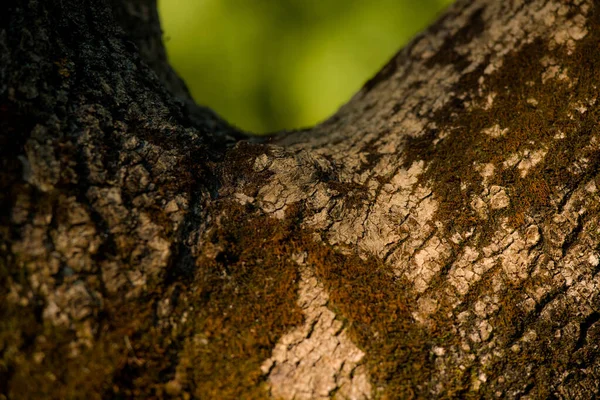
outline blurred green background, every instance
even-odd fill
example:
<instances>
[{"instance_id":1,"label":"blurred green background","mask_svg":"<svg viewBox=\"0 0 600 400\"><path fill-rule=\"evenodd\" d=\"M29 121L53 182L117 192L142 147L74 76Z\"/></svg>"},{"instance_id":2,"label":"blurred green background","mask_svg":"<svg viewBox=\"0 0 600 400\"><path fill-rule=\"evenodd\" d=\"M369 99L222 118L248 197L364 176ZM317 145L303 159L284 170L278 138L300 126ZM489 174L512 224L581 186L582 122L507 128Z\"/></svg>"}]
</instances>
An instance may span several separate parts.
<instances>
[{"instance_id":1,"label":"blurred green background","mask_svg":"<svg viewBox=\"0 0 600 400\"><path fill-rule=\"evenodd\" d=\"M186 82L197 102L209 106L231 123L243 129L257 133L310 126L328 117L344 103L396 53L413 36L432 22L436 17L452 0L158 0L167 49L171 63Z\"/></svg>"}]
</instances>

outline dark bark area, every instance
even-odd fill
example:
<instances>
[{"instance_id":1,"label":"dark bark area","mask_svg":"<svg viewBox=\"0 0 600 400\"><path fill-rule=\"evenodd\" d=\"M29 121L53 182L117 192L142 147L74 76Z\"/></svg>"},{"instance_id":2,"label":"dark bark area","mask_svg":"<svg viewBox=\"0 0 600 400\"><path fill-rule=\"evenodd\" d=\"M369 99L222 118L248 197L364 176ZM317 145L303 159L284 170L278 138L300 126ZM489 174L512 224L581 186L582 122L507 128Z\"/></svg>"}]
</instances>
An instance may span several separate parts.
<instances>
[{"instance_id":1,"label":"dark bark area","mask_svg":"<svg viewBox=\"0 0 600 400\"><path fill-rule=\"evenodd\" d=\"M137 388L136 377L157 384L167 379L179 345L155 330L157 298L167 292L177 293L177 267L170 268L171 282L165 281L167 268L185 257L178 244L185 230L181 215L191 201L194 205L189 221L202 221L202 198L209 197L217 183L208 165L222 159L225 140L215 132L216 122L208 118L192 121L184 104L168 91L180 92L180 86L164 85L157 76L172 76L160 51L158 60L148 60L148 51L140 52L131 37L117 24L128 19L105 2L10 2L3 14L1 41L2 52L1 153L2 266L0 270L3 290L1 304L2 391L11 397L51 397L110 396L114 390L128 397L127 388ZM136 364L142 354L131 346L144 335L149 335L144 350L152 351L154 360ZM61 298L53 315L47 314L56 293ZM148 21L155 33L158 28L155 18ZM173 213L168 216L164 208L170 202ZM148 395L155 389L140 385Z\"/></svg>"},{"instance_id":2,"label":"dark bark area","mask_svg":"<svg viewBox=\"0 0 600 400\"><path fill-rule=\"evenodd\" d=\"M599 224L600 109L596 103L600 66L600 15L594 2L537 0L529 2L459 1L435 25L411 42L336 115L310 130L282 133L265 140L250 139L206 108L194 104L185 86L166 61L155 1L10 1L0 17L0 398L496 398L592 398L599 394L600 232Z\"/></svg>"}]
</instances>

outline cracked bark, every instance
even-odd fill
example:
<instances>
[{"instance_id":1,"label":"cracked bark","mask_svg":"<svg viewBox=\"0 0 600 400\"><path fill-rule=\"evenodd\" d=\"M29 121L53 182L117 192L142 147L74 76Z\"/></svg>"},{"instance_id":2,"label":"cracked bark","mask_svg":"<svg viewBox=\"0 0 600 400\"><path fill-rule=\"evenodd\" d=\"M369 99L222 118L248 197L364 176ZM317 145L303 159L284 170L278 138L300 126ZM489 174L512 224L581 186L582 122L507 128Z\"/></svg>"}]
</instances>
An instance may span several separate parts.
<instances>
[{"instance_id":1,"label":"cracked bark","mask_svg":"<svg viewBox=\"0 0 600 400\"><path fill-rule=\"evenodd\" d=\"M166 62L154 0L37 2L11 0L0 19L0 398L146 398L150 397L203 398L591 398L600 394L600 274L600 174L600 109L597 104L600 64L600 12L593 1L459 1L404 49L333 117L312 129L277 134L266 140L248 139L209 110L192 103L186 88Z\"/></svg>"}]
</instances>

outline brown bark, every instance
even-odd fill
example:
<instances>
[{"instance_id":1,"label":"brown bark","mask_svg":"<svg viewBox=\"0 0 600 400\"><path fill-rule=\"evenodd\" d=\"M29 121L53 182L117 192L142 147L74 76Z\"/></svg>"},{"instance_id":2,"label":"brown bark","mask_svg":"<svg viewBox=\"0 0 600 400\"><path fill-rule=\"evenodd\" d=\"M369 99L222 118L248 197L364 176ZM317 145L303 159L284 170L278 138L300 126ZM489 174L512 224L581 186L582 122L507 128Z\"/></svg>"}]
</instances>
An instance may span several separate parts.
<instances>
[{"instance_id":1,"label":"brown bark","mask_svg":"<svg viewBox=\"0 0 600 400\"><path fill-rule=\"evenodd\" d=\"M264 140L246 138L209 110L193 104L187 90L166 61L154 0L11 2L0 20L0 398L297 398L592 398L600 393L600 267L600 138L597 96L600 79L600 11L593 1L459 1L427 31L419 35L327 122L305 131L281 133Z\"/></svg>"}]
</instances>

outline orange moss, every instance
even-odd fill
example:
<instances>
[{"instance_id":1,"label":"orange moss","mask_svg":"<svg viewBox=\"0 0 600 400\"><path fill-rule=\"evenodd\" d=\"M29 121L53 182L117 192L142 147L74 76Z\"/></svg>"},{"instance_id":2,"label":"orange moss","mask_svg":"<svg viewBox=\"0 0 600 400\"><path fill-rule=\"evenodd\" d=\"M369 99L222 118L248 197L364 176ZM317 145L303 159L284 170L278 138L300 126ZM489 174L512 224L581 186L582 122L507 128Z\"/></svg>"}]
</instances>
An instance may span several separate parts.
<instances>
[{"instance_id":1,"label":"orange moss","mask_svg":"<svg viewBox=\"0 0 600 400\"><path fill-rule=\"evenodd\" d=\"M194 324L196 336L186 340L184 354L191 364L186 374L190 379L189 385L197 398L219 398L226 399L249 398L265 398L267 393L263 384L265 378L260 369L261 363L269 357L278 339L291 328L301 323L304 317L296 303L298 272L290 257L295 248L293 237L296 228L292 219L282 223L267 217L253 217L238 205L228 203L221 227L212 233L211 246L220 249L215 261L201 258L197 261L200 273L192 286L193 295L191 301L197 311Z\"/></svg>"}]
</instances>

